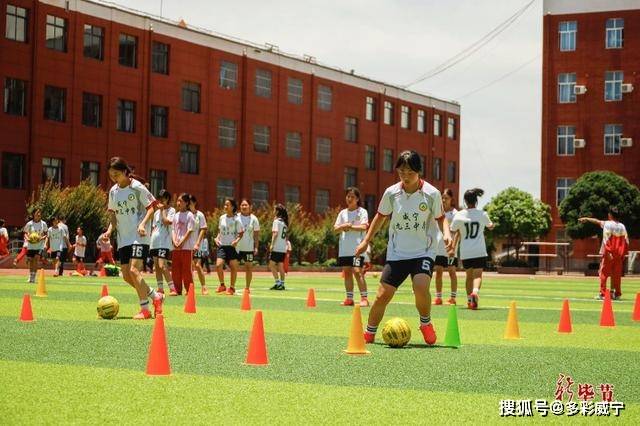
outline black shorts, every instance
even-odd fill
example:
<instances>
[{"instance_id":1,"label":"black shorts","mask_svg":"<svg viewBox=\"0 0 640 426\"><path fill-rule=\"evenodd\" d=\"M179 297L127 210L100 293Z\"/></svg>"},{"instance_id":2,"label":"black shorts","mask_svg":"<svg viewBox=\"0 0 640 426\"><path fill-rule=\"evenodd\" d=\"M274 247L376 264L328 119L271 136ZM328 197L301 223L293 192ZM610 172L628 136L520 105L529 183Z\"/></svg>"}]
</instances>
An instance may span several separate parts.
<instances>
[{"instance_id":1,"label":"black shorts","mask_svg":"<svg viewBox=\"0 0 640 426\"><path fill-rule=\"evenodd\" d=\"M60 260L61 256L61 252L59 251L51 251L49 254L49 256L50 258Z\"/></svg>"},{"instance_id":2,"label":"black shorts","mask_svg":"<svg viewBox=\"0 0 640 426\"><path fill-rule=\"evenodd\" d=\"M238 260L240 260L246 262L253 262L254 260L254 252L252 251L240 251L238 255Z\"/></svg>"},{"instance_id":3,"label":"black shorts","mask_svg":"<svg viewBox=\"0 0 640 426\"><path fill-rule=\"evenodd\" d=\"M220 246L217 250L217 258L220 259L224 259L227 264L231 261L234 260L238 260L239 257L235 247L231 246Z\"/></svg>"},{"instance_id":4,"label":"black shorts","mask_svg":"<svg viewBox=\"0 0 640 426\"><path fill-rule=\"evenodd\" d=\"M68 249L67 246L63 246L65 247L61 249L60 253L60 257L59 259L64 262L65 261L66 261L68 253Z\"/></svg>"},{"instance_id":5,"label":"black shorts","mask_svg":"<svg viewBox=\"0 0 640 426\"><path fill-rule=\"evenodd\" d=\"M432 258L424 257L422 258L393 261L387 261L383 269L380 282L390 285L397 288L404 282L409 275L413 278L415 276L419 274L425 274L431 277L434 262Z\"/></svg>"},{"instance_id":6,"label":"black shorts","mask_svg":"<svg viewBox=\"0 0 640 426\"><path fill-rule=\"evenodd\" d=\"M345 267L355 267L359 268L363 267L364 263L364 256L354 257L356 256L344 256L342 257L338 257L338 263L337 261L338 266Z\"/></svg>"},{"instance_id":7,"label":"black shorts","mask_svg":"<svg viewBox=\"0 0 640 426\"><path fill-rule=\"evenodd\" d=\"M131 245L125 246L118 249L119 258L121 264L129 264L131 259L137 259L144 260L148 257L149 251L149 244L133 244Z\"/></svg>"},{"instance_id":8,"label":"black shorts","mask_svg":"<svg viewBox=\"0 0 640 426\"><path fill-rule=\"evenodd\" d=\"M287 253L281 252L271 252L270 256L270 260L276 263L279 263L284 262L286 254Z\"/></svg>"},{"instance_id":9,"label":"black shorts","mask_svg":"<svg viewBox=\"0 0 640 426\"><path fill-rule=\"evenodd\" d=\"M486 257L479 257L477 258L463 259L462 261L464 270L465 269L484 269L486 265Z\"/></svg>"},{"instance_id":10,"label":"black shorts","mask_svg":"<svg viewBox=\"0 0 640 426\"><path fill-rule=\"evenodd\" d=\"M196 259L201 259L203 256L203 254L201 250L193 250L192 258L195 260Z\"/></svg>"},{"instance_id":11,"label":"black shorts","mask_svg":"<svg viewBox=\"0 0 640 426\"><path fill-rule=\"evenodd\" d=\"M459 260L455 257L437 256L436 257L434 264L436 266L440 266L444 268L451 267L451 266L456 267Z\"/></svg>"},{"instance_id":12,"label":"black shorts","mask_svg":"<svg viewBox=\"0 0 640 426\"><path fill-rule=\"evenodd\" d=\"M33 258L36 256L42 256L42 250L27 250L27 255L26 253L27 258Z\"/></svg>"},{"instance_id":13,"label":"black shorts","mask_svg":"<svg viewBox=\"0 0 640 426\"><path fill-rule=\"evenodd\" d=\"M150 249L150 256L153 258L159 258L167 260L171 258L170 254L172 250L165 248L161 248L157 249Z\"/></svg>"}]
</instances>

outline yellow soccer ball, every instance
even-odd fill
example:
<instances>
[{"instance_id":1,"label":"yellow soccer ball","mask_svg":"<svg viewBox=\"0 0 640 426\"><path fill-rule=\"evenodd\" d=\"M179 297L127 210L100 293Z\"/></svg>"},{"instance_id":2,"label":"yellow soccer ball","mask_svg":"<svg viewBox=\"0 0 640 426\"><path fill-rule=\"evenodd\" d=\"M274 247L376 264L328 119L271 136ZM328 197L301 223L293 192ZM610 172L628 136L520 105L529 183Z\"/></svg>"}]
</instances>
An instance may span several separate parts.
<instances>
[{"instance_id":1,"label":"yellow soccer ball","mask_svg":"<svg viewBox=\"0 0 640 426\"><path fill-rule=\"evenodd\" d=\"M35 244L39 242L40 240L40 234L39 234L36 232L31 232L28 237L28 241L33 244Z\"/></svg>"},{"instance_id":2,"label":"yellow soccer ball","mask_svg":"<svg viewBox=\"0 0 640 426\"><path fill-rule=\"evenodd\" d=\"M411 335L411 330L409 325L405 319L395 317L387 321L383 327L382 332L382 336L385 343L391 347L396 348L400 348L406 345L410 341Z\"/></svg>"},{"instance_id":3,"label":"yellow soccer ball","mask_svg":"<svg viewBox=\"0 0 640 426\"><path fill-rule=\"evenodd\" d=\"M97 312L100 317L104 319L112 319L116 317L119 311L119 304L116 298L112 296L105 296L99 299L97 308Z\"/></svg>"}]
</instances>

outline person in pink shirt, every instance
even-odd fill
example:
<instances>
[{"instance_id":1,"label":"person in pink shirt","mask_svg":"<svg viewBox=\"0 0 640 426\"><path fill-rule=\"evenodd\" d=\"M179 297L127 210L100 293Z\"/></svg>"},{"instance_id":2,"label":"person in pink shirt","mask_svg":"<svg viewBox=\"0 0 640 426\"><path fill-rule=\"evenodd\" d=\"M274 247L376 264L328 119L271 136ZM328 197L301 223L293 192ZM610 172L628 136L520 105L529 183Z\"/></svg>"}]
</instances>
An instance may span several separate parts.
<instances>
[{"instance_id":1,"label":"person in pink shirt","mask_svg":"<svg viewBox=\"0 0 640 426\"><path fill-rule=\"evenodd\" d=\"M176 205L176 212L173 218L172 227L172 241L175 249L171 252L172 266L171 273L174 287L170 289L169 296L176 296L182 293L183 286L187 293L189 286L193 284L192 265L192 259L194 247L194 240L191 236L196 226L194 214L189 210L189 206L191 197L188 193L183 193L177 198Z\"/></svg>"}]
</instances>

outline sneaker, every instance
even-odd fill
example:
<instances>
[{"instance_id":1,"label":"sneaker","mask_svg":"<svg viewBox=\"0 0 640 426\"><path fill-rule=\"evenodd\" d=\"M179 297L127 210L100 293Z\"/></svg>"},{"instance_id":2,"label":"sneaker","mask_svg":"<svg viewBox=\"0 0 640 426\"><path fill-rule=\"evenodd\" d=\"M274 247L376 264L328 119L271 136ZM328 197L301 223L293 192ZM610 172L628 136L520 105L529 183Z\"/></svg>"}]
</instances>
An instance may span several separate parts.
<instances>
[{"instance_id":1,"label":"sneaker","mask_svg":"<svg viewBox=\"0 0 640 426\"><path fill-rule=\"evenodd\" d=\"M270 286L270 290L279 290L280 283L278 282L276 282L271 288Z\"/></svg>"},{"instance_id":2,"label":"sneaker","mask_svg":"<svg viewBox=\"0 0 640 426\"><path fill-rule=\"evenodd\" d=\"M477 294L473 293L472 292L471 297L470 308L473 310L477 310L478 308L478 300L479 298Z\"/></svg>"},{"instance_id":3,"label":"sneaker","mask_svg":"<svg viewBox=\"0 0 640 426\"><path fill-rule=\"evenodd\" d=\"M442 305L443 303L442 298L438 297L437 296L434 300L433 305Z\"/></svg>"},{"instance_id":4,"label":"sneaker","mask_svg":"<svg viewBox=\"0 0 640 426\"><path fill-rule=\"evenodd\" d=\"M154 316L157 316L158 314L162 314L163 310L163 304L165 297L166 296L162 293L155 293L159 296L157 298L153 299L154 312Z\"/></svg>"},{"instance_id":5,"label":"sneaker","mask_svg":"<svg viewBox=\"0 0 640 426\"><path fill-rule=\"evenodd\" d=\"M175 289L171 289L169 293L169 296L178 296L178 294L176 290Z\"/></svg>"},{"instance_id":6,"label":"sneaker","mask_svg":"<svg viewBox=\"0 0 640 426\"><path fill-rule=\"evenodd\" d=\"M375 339L375 334L367 332L364 332L364 336L365 342L366 344L370 344L374 343Z\"/></svg>"},{"instance_id":7,"label":"sneaker","mask_svg":"<svg viewBox=\"0 0 640 426\"><path fill-rule=\"evenodd\" d=\"M429 324L420 326L420 330L426 343L429 345L434 345L437 339L433 324Z\"/></svg>"},{"instance_id":8,"label":"sneaker","mask_svg":"<svg viewBox=\"0 0 640 426\"><path fill-rule=\"evenodd\" d=\"M205 296L208 295L209 295L209 291L207 287L206 286L202 286L201 289L201 294Z\"/></svg>"},{"instance_id":9,"label":"sneaker","mask_svg":"<svg viewBox=\"0 0 640 426\"><path fill-rule=\"evenodd\" d=\"M157 291L156 292L160 293L165 294L164 289L159 288L155 290Z\"/></svg>"},{"instance_id":10,"label":"sneaker","mask_svg":"<svg viewBox=\"0 0 640 426\"><path fill-rule=\"evenodd\" d=\"M361 298L360 302L359 303L360 307L369 307L369 302L367 298Z\"/></svg>"},{"instance_id":11,"label":"sneaker","mask_svg":"<svg viewBox=\"0 0 640 426\"><path fill-rule=\"evenodd\" d=\"M141 310L138 314L134 315L133 318L134 320L138 320L151 319L152 317L151 312L148 310Z\"/></svg>"},{"instance_id":12,"label":"sneaker","mask_svg":"<svg viewBox=\"0 0 640 426\"><path fill-rule=\"evenodd\" d=\"M447 303L450 305L456 305L456 298L450 298Z\"/></svg>"},{"instance_id":13,"label":"sneaker","mask_svg":"<svg viewBox=\"0 0 640 426\"><path fill-rule=\"evenodd\" d=\"M340 303L341 306L353 306L354 304L354 303L353 299L346 298L343 302Z\"/></svg>"},{"instance_id":14,"label":"sneaker","mask_svg":"<svg viewBox=\"0 0 640 426\"><path fill-rule=\"evenodd\" d=\"M229 287L226 291L226 295L234 296L232 295L234 295L236 291L234 287Z\"/></svg>"},{"instance_id":15,"label":"sneaker","mask_svg":"<svg viewBox=\"0 0 640 426\"><path fill-rule=\"evenodd\" d=\"M595 296L595 299L598 300L604 300L604 298L603 294L599 294Z\"/></svg>"},{"instance_id":16,"label":"sneaker","mask_svg":"<svg viewBox=\"0 0 640 426\"><path fill-rule=\"evenodd\" d=\"M222 284L217 288L216 293L224 293L226 290L226 286L223 284Z\"/></svg>"},{"instance_id":17,"label":"sneaker","mask_svg":"<svg viewBox=\"0 0 640 426\"><path fill-rule=\"evenodd\" d=\"M286 290L284 283L280 283L277 287L276 290Z\"/></svg>"}]
</instances>

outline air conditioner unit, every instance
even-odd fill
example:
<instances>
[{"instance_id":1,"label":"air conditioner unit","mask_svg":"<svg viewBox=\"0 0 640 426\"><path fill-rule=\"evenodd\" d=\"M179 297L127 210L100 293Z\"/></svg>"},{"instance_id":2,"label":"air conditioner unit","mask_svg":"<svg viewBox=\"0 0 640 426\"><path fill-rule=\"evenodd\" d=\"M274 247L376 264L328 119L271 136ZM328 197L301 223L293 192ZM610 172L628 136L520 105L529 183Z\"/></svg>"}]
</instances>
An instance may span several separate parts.
<instances>
[{"instance_id":1,"label":"air conditioner unit","mask_svg":"<svg viewBox=\"0 0 640 426\"><path fill-rule=\"evenodd\" d=\"M574 94L577 95L582 95L586 93L587 91L587 87L583 85L575 85L574 88Z\"/></svg>"},{"instance_id":2,"label":"air conditioner unit","mask_svg":"<svg viewBox=\"0 0 640 426\"><path fill-rule=\"evenodd\" d=\"M623 147L627 148L632 147L633 143L633 142L632 138L621 138L620 141L620 146Z\"/></svg>"},{"instance_id":3,"label":"air conditioner unit","mask_svg":"<svg viewBox=\"0 0 640 426\"><path fill-rule=\"evenodd\" d=\"M634 88L633 84L629 83L625 83L627 84L621 84L621 92L624 93L630 93L632 92Z\"/></svg>"},{"instance_id":4,"label":"air conditioner unit","mask_svg":"<svg viewBox=\"0 0 640 426\"><path fill-rule=\"evenodd\" d=\"M581 139L575 138L573 142L573 143L574 148L583 148L586 146L586 142L585 139Z\"/></svg>"}]
</instances>

